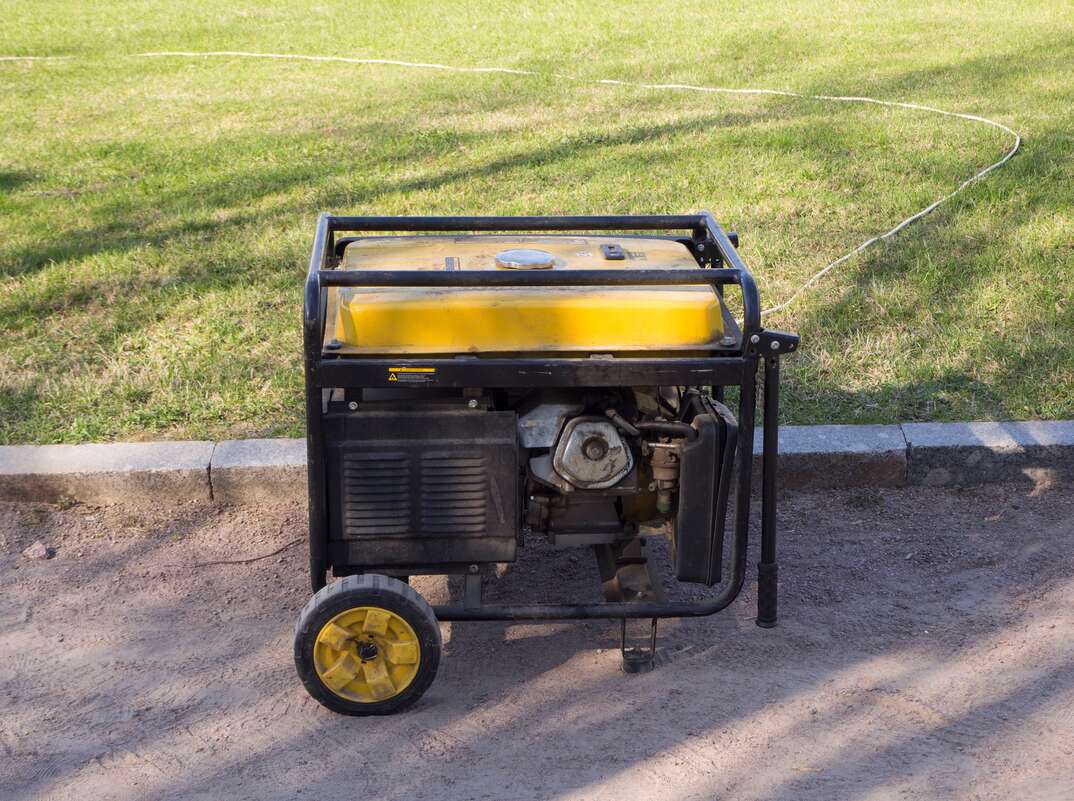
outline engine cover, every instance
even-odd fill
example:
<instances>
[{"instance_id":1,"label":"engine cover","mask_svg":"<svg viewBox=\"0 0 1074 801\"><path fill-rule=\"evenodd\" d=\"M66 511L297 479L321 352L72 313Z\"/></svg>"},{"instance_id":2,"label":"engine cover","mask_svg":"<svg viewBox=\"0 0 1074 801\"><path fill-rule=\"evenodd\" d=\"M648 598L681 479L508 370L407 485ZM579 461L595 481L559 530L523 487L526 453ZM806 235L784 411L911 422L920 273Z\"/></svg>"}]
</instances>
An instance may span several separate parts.
<instances>
[{"instance_id":1,"label":"engine cover","mask_svg":"<svg viewBox=\"0 0 1074 801\"><path fill-rule=\"evenodd\" d=\"M567 423L560 437L553 459L553 466L557 473L572 484L582 489L601 489L613 486L624 478L633 467L633 455L614 425L605 418L588 416L574 418Z\"/></svg>"}]
</instances>

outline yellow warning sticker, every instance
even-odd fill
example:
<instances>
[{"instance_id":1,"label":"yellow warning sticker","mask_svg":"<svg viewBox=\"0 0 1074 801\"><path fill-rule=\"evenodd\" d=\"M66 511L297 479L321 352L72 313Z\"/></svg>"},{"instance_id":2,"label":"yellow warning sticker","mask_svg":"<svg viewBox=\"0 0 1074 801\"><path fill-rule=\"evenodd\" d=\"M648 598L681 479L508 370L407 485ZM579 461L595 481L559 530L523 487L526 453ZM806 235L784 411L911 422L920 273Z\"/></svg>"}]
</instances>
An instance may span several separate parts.
<instances>
[{"instance_id":1,"label":"yellow warning sticker","mask_svg":"<svg viewBox=\"0 0 1074 801\"><path fill-rule=\"evenodd\" d=\"M426 367L390 367L388 370L388 381L392 383L427 383L435 381L436 368Z\"/></svg>"}]
</instances>

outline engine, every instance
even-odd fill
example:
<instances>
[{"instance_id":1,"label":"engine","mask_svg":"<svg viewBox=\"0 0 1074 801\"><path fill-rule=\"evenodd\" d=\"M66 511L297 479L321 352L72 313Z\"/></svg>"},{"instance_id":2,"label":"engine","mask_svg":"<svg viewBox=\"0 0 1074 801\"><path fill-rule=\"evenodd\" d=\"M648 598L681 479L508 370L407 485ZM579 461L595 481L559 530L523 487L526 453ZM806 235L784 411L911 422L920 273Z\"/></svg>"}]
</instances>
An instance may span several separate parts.
<instances>
[{"instance_id":1,"label":"engine","mask_svg":"<svg viewBox=\"0 0 1074 801\"><path fill-rule=\"evenodd\" d=\"M384 565L401 566L433 554L439 563L509 562L527 536L545 536L556 547L611 545L622 552L646 525L670 536L678 580L709 584L718 581L728 482L735 441L735 417L700 388L661 387L586 390L484 391L471 398L466 391L433 392L406 388L339 393L328 405L327 421L336 443L329 455L340 481L329 489L339 513L334 538L342 561L356 561L374 552Z\"/></svg>"},{"instance_id":2,"label":"engine","mask_svg":"<svg viewBox=\"0 0 1074 801\"><path fill-rule=\"evenodd\" d=\"M720 503L718 475L734 419L724 407L694 388L660 387L597 392L535 393L519 404L518 426L525 480L524 503L526 529L547 535L556 546L622 544L636 537L643 524L668 532L677 551L704 552L706 569L687 571L687 559L680 557L681 579L709 584L718 579L718 557L723 531L721 512L726 510L726 493Z\"/></svg>"}]
</instances>

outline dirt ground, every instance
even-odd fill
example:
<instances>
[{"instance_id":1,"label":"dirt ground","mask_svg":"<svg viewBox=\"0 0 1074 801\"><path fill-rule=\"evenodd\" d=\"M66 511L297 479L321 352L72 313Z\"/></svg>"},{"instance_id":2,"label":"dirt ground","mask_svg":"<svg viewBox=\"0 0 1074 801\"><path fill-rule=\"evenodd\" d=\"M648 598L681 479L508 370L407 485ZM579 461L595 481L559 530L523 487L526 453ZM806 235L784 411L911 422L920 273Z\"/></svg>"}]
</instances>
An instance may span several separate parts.
<instances>
[{"instance_id":1,"label":"dirt ground","mask_svg":"<svg viewBox=\"0 0 1074 801\"><path fill-rule=\"evenodd\" d=\"M354 799L795 799L1074 799L1074 489L1028 490L1005 486L962 492L930 490L814 492L789 495L782 505L781 622L774 631L756 628L751 585L730 610L707 620L661 623L661 666L647 676L620 673L615 623L445 626L445 653L438 679L414 710L391 718L358 719L335 716L311 700L296 679L291 658L292 622L308 595L303 543L247 564L212 564L271 552L303 534L303 511L297 507L164 510L0 505L0 799ZM588 553L536 549L489 587L492 598L592 597L597 575ZM30 560L20 553L36 539L57 550L52 560ZM435 578L415 583L434 601L452 589Z\"/></svg>"}]
</instances>

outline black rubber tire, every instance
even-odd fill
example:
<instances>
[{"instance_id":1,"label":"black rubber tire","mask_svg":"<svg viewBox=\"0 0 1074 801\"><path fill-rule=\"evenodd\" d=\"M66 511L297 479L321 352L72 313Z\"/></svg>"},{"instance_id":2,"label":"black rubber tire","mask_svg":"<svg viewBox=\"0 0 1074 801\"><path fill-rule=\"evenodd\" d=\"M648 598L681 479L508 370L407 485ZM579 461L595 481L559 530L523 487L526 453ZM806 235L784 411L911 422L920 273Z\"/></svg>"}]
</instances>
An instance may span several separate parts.
<instances>
[{"instance_id":1,"label":"black rubber tire","mask_svg":"<svg viewBox=\"0 0 1074 801\"><path fill-rule=\"evenodd\" d=\"M430 686L438 670L442 641L439 625L431 607L419 593L399 580L379 574L349 575L328 585L313 595L300 615L295 627L294 656L298 675L310 695L324 706L337 713L354 716L385 715L401 711L415 703ZM313 659L314 646L318 634L328 620L347 609L359 606L377 606L391 611L403 617L417 635L420 649L420 663L418 671L410 685L398 695L381 701L363 703L341 698L324 685L317 673Z\"/></svg>"}]
</instances>

